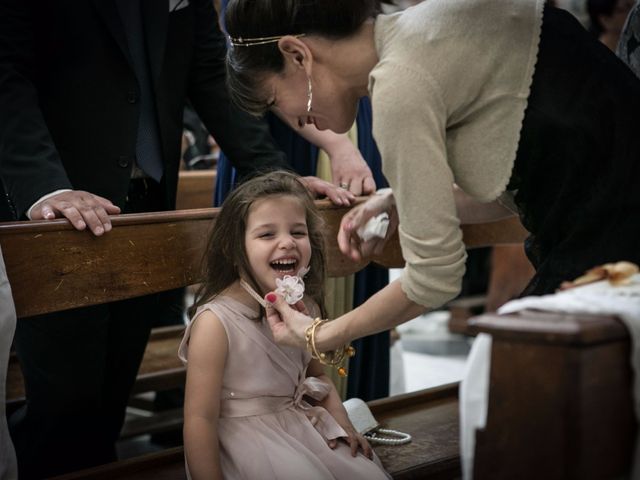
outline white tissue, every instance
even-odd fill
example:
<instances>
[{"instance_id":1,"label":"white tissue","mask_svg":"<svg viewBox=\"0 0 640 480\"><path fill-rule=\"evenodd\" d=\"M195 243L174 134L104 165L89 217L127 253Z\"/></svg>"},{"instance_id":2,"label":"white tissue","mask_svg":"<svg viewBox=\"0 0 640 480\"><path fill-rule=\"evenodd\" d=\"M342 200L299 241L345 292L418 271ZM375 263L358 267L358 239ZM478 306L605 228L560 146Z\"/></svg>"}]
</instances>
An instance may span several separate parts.
<instances>
[{"instance_id":1,"label":"white tissue","mask_svg":"<svg viewBox=\"0 0 640 480\"><path fill-rule=\"evenodd\" d=\"M389 215L385 212L371 218L365 225L357 230L359 237L366 242L376 237L380 238L384 238L387 233L389 222Z\"/></svg>"}]
</instances>

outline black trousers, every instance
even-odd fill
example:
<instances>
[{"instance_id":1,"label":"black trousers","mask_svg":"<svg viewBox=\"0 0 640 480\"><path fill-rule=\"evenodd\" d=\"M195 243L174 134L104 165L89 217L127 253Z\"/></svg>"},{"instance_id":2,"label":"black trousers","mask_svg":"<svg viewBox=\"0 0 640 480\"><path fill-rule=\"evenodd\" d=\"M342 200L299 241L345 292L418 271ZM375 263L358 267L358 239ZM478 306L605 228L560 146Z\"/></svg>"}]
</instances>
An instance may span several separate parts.
<instances>
[{"instance_id":1,"label":"black trousers","mask_svg":"<svg viewBox=\"0 0 640 480\"><path fill-rule=\"evenodd\" d=\"M22 319L17 324L15 344L25 380L27 403L10 418L10 429L18 458L20 479L37 479L116 460L115 444L123 423L127 401L140 364L153 322L167 315L170 307L163 293L95 306ZM160 210L163 206L160 186L151 180L133 180L124 213Z\"/></svg>"}]
</instances>

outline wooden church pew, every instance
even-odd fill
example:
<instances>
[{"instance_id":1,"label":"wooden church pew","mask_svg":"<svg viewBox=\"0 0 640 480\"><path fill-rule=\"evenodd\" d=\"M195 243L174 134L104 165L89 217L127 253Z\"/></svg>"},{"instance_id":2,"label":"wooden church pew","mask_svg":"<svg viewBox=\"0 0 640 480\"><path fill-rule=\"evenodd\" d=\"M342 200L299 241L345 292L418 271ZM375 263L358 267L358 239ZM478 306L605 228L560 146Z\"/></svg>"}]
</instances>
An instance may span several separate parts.
<instances>
[{"instance_id":1,"label":"wooden church pew","mask_svg":"<svg viewBox=\"0 0 640 480\"><path fill-rule=\"evenodd\" d=\"M77 232L64 220L41 222L19 222L0 224L0 242L20 321L28 321L28 316L133 297L196 283L202 254L209 229L215 224L217 209L203 209L183 212L125 215L113 217L114 229L107 235L97 238L86 232ZM379 446L380 457L396 478L451 478L459 472L457 456L457 386L426 391L371 403L374 413L391 428L395 427L412 433L415 438L403 457L397 450ZM331 276L342 276L360 270L367 262L354 263L340 254L335 241L340 219L346 210L321 201L319 205L326 224L328 271ZM464 238L468 247L520 241L524 233L517 222L509 220L492 224L464 226ZM135 471L135 478L142 478L140 469L147 459L98 468L95 475L108 471L105 478L126 478L126 471ZM388 244L383 254L372 260L386 267L399 267L404 263L396 236ZM155 456L152 465L164 465L164 457ZM184 373L170 370L174 378L183 378ZM165 368L161 373L154 371L148 374L161 376L167 373ZM89 478L90 472L83 472L79 478ZM125 467L121 477L116 472Z\"/></svg>"},{"instance_id":2,"label":"wooden church pew","mask_svg":"<svg viewBox=\"0 0 640 480\"><path fill-rule=\"evenodd\" d=\"M460 474L458 439L458 417L457 384L443 386L369 402L370 409L376 418L387 427L411 433L413 437L412 442L401 447L385 446L376 446L375 451L395 480L439 480L459 478ZM187 480L184 468L184 448L173 448L165 451L151 454L60 476L55 480L109 480L113 479L130 480Z\"/></svg>"},{"instance_id":3,"label":"wooden church pew","mask_svg":"<svg viewBox=\"0 0 640 480\"><path fill-rule=\"evenodd\" d=\"M620 479L628 478L636 431L632 391L632 373L630 365L630 338L626 328L618 319L606 316L559 314L544 312L529 311L514 315L484 315L471 320L470 327L476 331L490 333L493 339L487 424L485 429L477 433L475 478L502 480Z\"/></svg>"},{"instance_id":4,"label":"wooden church pew","mask_svg":"<svg viewBox=\"0 0 640 480\"><path fill-rule=\"evenodd\" d=\"M207 208L213 205L213 196L215 191L216 177L217 173L216 169L207 169L205 170L183 170L179 172L176 202L176 210L182 210Z\"/></svg>"}]
</instances>

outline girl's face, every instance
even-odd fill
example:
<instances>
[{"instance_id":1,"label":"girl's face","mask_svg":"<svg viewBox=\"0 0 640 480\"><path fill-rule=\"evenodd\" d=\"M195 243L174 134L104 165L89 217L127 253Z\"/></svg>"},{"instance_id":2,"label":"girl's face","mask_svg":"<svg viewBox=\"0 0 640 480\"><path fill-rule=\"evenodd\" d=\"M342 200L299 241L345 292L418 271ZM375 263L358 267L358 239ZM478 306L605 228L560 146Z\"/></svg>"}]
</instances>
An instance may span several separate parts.
<instances>
[{"instance_id":1,"label":"girl's face","mask_svg":"<svg viewBox=\"0 0 640 480\"><path fill-rule=\"evenodd\" d=\"M311 258L311 249L306 220L306 213L304 207L296 197L288 195L270 197L254 202L249 209L245 239L245 247L250 268L262 291L263 295L276 288L275 279L290 275L296 275L300 269L308 266Z\"/></svg>"},{"instance_id":2,"label":"girl's face","mask_svg":"<svg viewBox=\"0 0 640 480\"><path fill-rule=\"evenodd\" d=\"M302 126L308 124L313 124L320 130L329 129L337 133L345 133L351 128L357 113L358 98L352 98L347 89L340 86L339 82L333 81L331 76L322 73L321 68L316 68L316 73L310 78L303 69L285 67L283 74L273 74L267 78L267 88L270 93L269 102L277 113L287 118L294 125ZM309 77L311 80L311 111L307 111L309 96Z\"/></svg>"}]
</instances>

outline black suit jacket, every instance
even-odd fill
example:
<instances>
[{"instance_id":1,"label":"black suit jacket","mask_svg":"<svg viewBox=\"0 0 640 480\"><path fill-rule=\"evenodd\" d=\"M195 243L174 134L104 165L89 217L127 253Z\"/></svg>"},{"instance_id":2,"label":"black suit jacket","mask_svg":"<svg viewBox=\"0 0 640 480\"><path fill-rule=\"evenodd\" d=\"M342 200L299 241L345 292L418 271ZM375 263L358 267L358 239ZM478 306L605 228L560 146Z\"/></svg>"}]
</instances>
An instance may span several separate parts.
<instances>
[{"instance_id":1,"label":"black suit jacket","mask_svg":"<svg viewBox=\"0 0 640 480\"><path fill-rule=\"evenodd\" d=\"M122 207L126 198L135 149L139 104L139 89L131 64L124 29L114 0L0 0L0 176L18 219L40 197L57 189L68 188L83 190L105 197ZM188 97L212 135L242 174L263 167L286 167L285 157L274 145L265 124L231 106L225 83L226 41L218 27L218 20L211 0L182 0L186 7L169 13L169 0L140 0L157 111L164 165L165 209L174 208L179 163L183 108Z\"/></svg>"}]
</instances>

